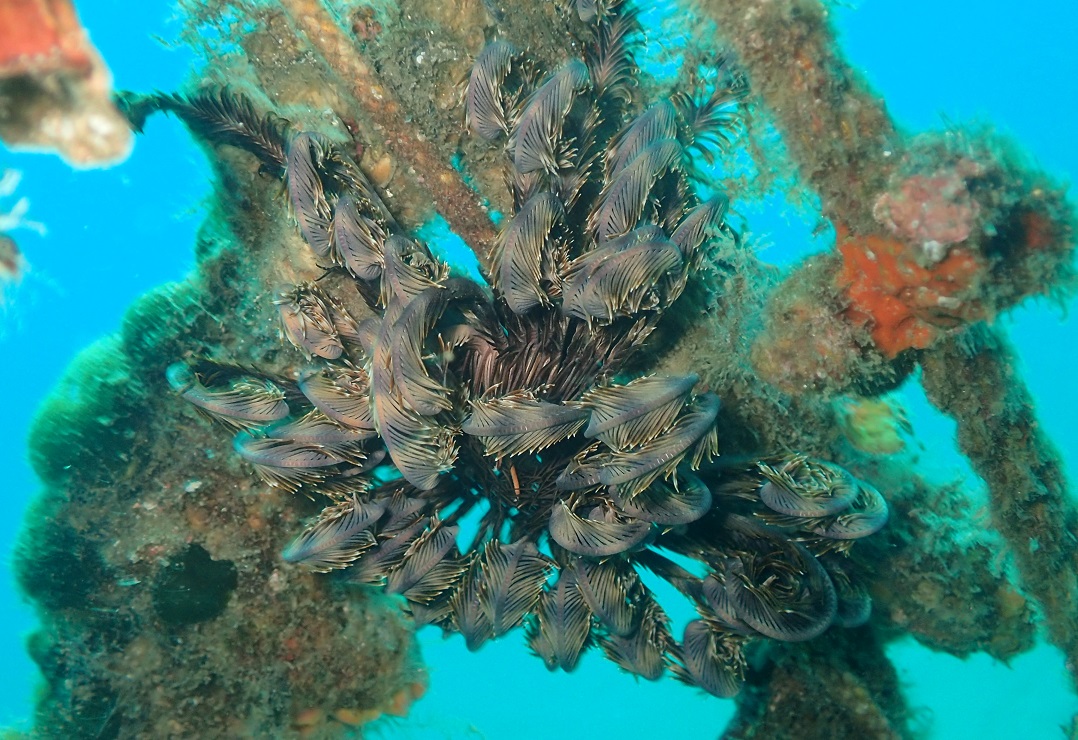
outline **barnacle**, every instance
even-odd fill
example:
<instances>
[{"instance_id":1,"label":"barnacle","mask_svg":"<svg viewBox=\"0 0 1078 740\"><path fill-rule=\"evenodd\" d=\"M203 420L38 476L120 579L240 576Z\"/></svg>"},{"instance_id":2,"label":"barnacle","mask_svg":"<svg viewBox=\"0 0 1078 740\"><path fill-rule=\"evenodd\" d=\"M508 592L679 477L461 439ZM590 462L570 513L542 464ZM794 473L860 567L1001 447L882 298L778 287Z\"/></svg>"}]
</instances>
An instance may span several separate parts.
<instances>
[{"instance_id":1,"label":"barnacle","mask_svg":"<svg viewBox=\"0 0 1078 740\"><path fill-rule=\"evenodd\" d=\"M253 105L233 93L205 93L190 101L168 96L167 107L261 157L267 171L282 174L299 230L324 269L347 274L376 317L359 323L320 282L285 287L277 303L283 334L305 359L295 379L261 377L257 371L203 363L170 367L171 386L198 407L240 430L234 448L272 486L331 499L325 513L284 550L284 560L317 571L346 569L342 578L399 593L418 623L460 631L472 649L523 624L531 646L550 668L574 669L582 652L595 645L624 669L653 680L666 670L721 697L737 693L744 669L743 647L752 639L807 640L837 622L854 625L865 613L867 599L840 564L840 554L886 521L886 503L874 489L835 465L795 455L740 468L704 467L718 451L719 397L696 389L698 376L629 375L629 363L682 292L713 239L730 237L723 195L700 203L691 187L689 149L712 149L733 136L743 85L736 77L704 96L689 93L644 109L635 98L634 11L610 1L577 4L578 14L596 30L585 60L569 60L540 81L523 54L497 40L478 57L466 94L467 121L480 138L502 143L515 210L496 242L488 287L458 276L397 225L348 155L320 134L294 131L276 116L252 123ZM662 607L637 570L644 567L682 592L701 613L678 642ZM241 119L232 125L209 126L187 109ZM690 573L670 553L697 564Z\"/></svg>"}]
</instances>

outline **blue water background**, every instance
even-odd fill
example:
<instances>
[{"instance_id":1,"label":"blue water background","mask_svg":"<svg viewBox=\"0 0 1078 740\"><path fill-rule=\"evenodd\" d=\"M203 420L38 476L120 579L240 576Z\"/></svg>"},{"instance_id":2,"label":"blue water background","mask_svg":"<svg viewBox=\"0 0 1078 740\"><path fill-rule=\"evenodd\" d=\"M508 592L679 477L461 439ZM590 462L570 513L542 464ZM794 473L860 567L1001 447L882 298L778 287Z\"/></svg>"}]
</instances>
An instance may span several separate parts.
<instances>
[{"instance_id":1,"label":"blue water background","mask_svg":"<svg viewBox=\"0 0 1078 740\"><path fill-rule=\"evenodd\" d=\"M193 266L192 246L209 191L209 167L183 128L172 119L156 117L125 164L106 171L72 171L53 157L0 151L0 166L25 173L17 195L31 199L29 218L47 225L45 237L23 229L15 233L33 269L0 309L0 383L5 392L0 421L0 460L6 516L0 519L0 549L7 560L25 507L38 486L26 460L24 439L34 410L78 351L116 328L132 299L161 282L182 278ZM1078 172L1078 84L1078 5L1071 0L1049 0L1022 7L1000 1L862 0L856 8L833 7L846 55L886 99L890 111L907 131L939 128L947 121L987 120L1016 137L1044 169L1068 181ZM593 653L573 675L549 674L528 653L519 632L470 655L459 638L446 640L428 629L420 636L431 673L431 690L408 721L382 727L384 737L513 739L544 738L713 738L732 711L732 703L716 700L668 679L655 683L636 681ZM927 651L908 640L890 649L912 699L936 738L1055 738L1078 709L1057 650L1043 646L1005 666L979 655L965 661ZM1040 422L1062 451L1072 476L1078 473L1078 390L1072 380L1078 361L1078 328L1058 306L1033 301L1001 319L1021 353L1023 376L1036 396ZM174 39L180 27L169 3L114 0L80 0L79 11L121 88L174 90L183 81L194 58L187 49L167 47L155 38ZM22 645L34 622L5 567L0 592L0 725L27 725L37 673ZM913 386L905 393L915 431L926 447L925 462L941 480L964 475L972 489L980 486L954 451L952 425L933 411ZM762 256L783 265L827 245L813 240L809 225L794 212L768 209L766 216L752 216L752 230L772 244ZM546 716L542 725L524 725L525 716Z\"/></svg>"}]
</instances>

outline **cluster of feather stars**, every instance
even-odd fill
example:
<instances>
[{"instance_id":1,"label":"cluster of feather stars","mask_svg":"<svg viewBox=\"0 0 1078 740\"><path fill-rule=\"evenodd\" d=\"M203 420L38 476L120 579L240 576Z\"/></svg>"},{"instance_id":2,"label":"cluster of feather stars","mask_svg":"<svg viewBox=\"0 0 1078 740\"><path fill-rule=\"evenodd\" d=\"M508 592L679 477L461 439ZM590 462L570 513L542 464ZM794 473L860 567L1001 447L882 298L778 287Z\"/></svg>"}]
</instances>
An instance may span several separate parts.
<instances>
[{"instance_id":1,"label":"cluster of feather stars","mask_svg":"<svg viewBox=\"0 0 1078 740\"><path fill-rule=\"evenodd\" d=\"M578 16L595 30L585 61L573 59L545 74L510 44L495 40L476 60L466 93L466 121L473 134L503 147L515 212L501 230L487 286L455 276L423 245L403 233L362 173L344 151L317 133L293 131L283 118L258 112L249 100L228 90L149 98L129 110L136 125L147 110L168 109L211 140L243 147L261 157L264 171L283 177L300 231L322 266L347 273L376 316L357 322L339 299L315 282L291 287L277 301L283 335L307 358L307 369L286 379L210 361L173 364L167 373L171 386L194 406L237 431L233 447L270 485L330 498L332 505L282 553L288 562L320 572L347 568L343 577L400 594L417 622L461 632L472 649L523 624L530 646L551 669L573 670L583 652L594 645L627 671L654 680L666 671L717 696L734 696L743 682L745 643L760 638L808 640L834 624L854 626L869 618L869 597L849 579L843 556L851 542L883 527L888 510L879 492L833 464L793 454L709 473L698 468L717 452L717 396L696 392L698 376L619 375L681 293L713 241L730 238L724 197L699 202L692 186L692 156L711 156L735 135L745 85L733 74L720 75L709 93L678 95L643 109L637 102L631 40L639 29L631 8L577 3ZM698 610L678 640L640 568L668 582Z\"/></svg>"}]
</instances>

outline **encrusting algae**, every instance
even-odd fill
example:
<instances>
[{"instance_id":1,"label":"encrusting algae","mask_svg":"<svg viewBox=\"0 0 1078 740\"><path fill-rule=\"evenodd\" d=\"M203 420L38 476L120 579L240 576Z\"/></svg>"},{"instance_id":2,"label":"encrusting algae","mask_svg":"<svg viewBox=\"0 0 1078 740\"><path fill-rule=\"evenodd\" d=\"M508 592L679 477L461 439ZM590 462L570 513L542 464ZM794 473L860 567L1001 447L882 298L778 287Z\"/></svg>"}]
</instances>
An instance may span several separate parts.
<instances>
[{"instance_id":1,"label":"encrusting algae","mask_svg":"<svg viewBox=\"0 0 1078 740\"><path fill-rule=\"evenodd\" d=\"M20 537L18 577L43 616L30 647L48 682L37 709L42 737L331 737L359 731L382 715L403 716L427 689L412 630L426 624L461 633L471 649L518 629L547 668L571 671L590 649L647 680L671 675L740 706L726 737L905 737L914 734L884 645L904 634L958 656L980 650L1004 660L1032 646L1030 589L1061 646L1075 630L1062 611L1074 593L1058 594L1019 557L1020 583L999 572L1005 541L974 520L964 491L929 485L910 466L902 411L877 398L922 364L930 397L965 420L975 417L940 379L949 344L967 336L973 355L1007 364L1006 348L980 337L983 322L1033 292L1061 292L1071 276L1072 216L1058 188L977 133L922 138L907 147L858 85L827 86L843 69L827 30L813 1L704 5L728 38L664 85L639 72L637 7L625 2L491 6L464 1L448 16L430 4L402 1L399 7L287 0L276 3L221 2L187 6L198 46L224 39L198 84L183 93L120 96L135 131L157 110L179 117L206 147L218 177L210 214L198 237L196 274L146 295L130 309L121 332L85 352L41 411L32 436L32 458L45 487ZM791 155L839 233L836 253L813 258L783 278L758 261L725 217L738 182L712 182L703 165L745 146L767 164L758 129L770 106ZM864 95L856 124L905 156L874 170L869 147L819 146L833 95ZM475 253L483 280L468 278L415 235L436 210ZM698 612L678 635L641 570L669 582ZM1065 562L1066 504L1045 494L1046 546ZM784 88L777 74L788 39L767 23L803 33L796 73ZM1000 502L997 531L1014 543L1024 530L1017 503ZM993 430L967 422L968 454ZM788 104L819 89L812 117Z\"/></svg>"}]
</instances>

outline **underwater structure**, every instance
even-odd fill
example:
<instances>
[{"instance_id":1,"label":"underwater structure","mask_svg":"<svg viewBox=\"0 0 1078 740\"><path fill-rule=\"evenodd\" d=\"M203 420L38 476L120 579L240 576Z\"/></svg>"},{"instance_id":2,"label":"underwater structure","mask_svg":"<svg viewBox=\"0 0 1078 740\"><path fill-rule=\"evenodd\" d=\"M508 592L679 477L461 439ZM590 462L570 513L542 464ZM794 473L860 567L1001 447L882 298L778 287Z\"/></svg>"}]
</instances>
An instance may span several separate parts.
<instances>
[{"instance_id":1,"label":"underwater structure","mask_svg":"<svg viewBox=\"0 0 1078 740\"><path fill-rule=\"evenodd\" d=\"M225 0L184 4L188 40L207 60L187 90L118 96L133 130L160 112L183 120L205 148L217 177L192 276L141 297L118 332L83 352L37 416L30 451L44 488L23 526L15 569L43 620L29 647L46 678L34 729L43 737L344 737L383 715L405 715L427 684L413 635L417 627L459 632L474 650L490 639L521 639L552 670L571 670L589 649L648 680L680 680L739 704L725 737L908 737L914 733L885 644L904 635L960 657L980 650L1003 660L1030 648L1038 626L1078 665L1077 519L1055 451L1040 430L994 316L1033 294L1064 295L1073 288L1074 214L1061 186L1024 163L1012 145L978 129L905 136L837 54L823 5L813 0L703 2L693 10L702 27L674 80L641 73L639 9L629 2L397 3ZM960 446L990 490L992 530L980 526L963 491L926 482L902 456L901 413L879 397L918 371L930 400L958 422ZM834 225L837 245L784 274L759 261L728 206L785 182L816 195L820 220ZM643 571L669 583L699 614L677 635ZM476 270L444 256L434 214L475 254Z\"/></svg>"}]
</instances>

